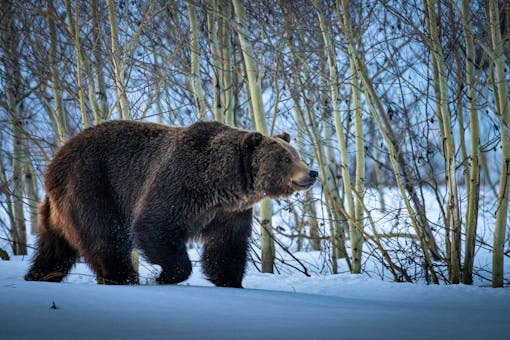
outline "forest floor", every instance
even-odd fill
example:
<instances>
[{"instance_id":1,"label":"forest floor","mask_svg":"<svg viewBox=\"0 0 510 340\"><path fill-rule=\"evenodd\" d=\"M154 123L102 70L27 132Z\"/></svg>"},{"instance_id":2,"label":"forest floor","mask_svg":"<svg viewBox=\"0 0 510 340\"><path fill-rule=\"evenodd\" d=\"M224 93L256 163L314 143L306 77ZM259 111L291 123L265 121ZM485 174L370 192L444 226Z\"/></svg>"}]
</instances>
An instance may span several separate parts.
<instances>
[{"instance_id":1,"label":"forest floor","mask_svg":"<svg viewBox=\"0 0 510 340\"><path fill-rule=\"evenodd\" d=\"M116 339L158 339L385 339L455 339L508 339L510 332L510 288L499 289L461 285L430 285L387 282L361 275L344 274L307 277L299 273L277 275L263 274L249 270L243 282L246 289L215 288L204 278L197 266L190 279L177 286L155 286L153 268L143 264L141 272L143 284L136 286L108 286L95 284L95 279L86 264L78 264L64 283L24 282L23 277L29 264L28 258L15 258L11 261L0 261L0 339Z\"/></svg>"}]
</instances>

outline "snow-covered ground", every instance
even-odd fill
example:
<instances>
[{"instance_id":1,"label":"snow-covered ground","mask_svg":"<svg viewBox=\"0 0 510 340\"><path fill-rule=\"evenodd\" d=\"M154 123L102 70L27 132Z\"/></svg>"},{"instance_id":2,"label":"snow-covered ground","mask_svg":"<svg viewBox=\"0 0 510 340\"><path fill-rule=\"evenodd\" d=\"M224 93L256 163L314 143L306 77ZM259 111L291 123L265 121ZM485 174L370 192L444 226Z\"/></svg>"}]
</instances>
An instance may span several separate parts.
<instances>
[{"instance_id":1,"label":"snow-covered ground","mask_svg":"<svg viewBox=\"0 0 510 340\"><path fill-rule=\"evenodd\" d=\"M177 286L161 286L153 283L159 269L144 262L140 266L142 284L138 286L111 286L97 285L93 274L86 264L79 263L63 283L24 282L23 277L29 265L29 257L15 257L10 261L0 261L0 340L7 339L148 339L156 338L177 339L371 339L510 339L510 288L489 289L490 281L476 276L474 286L458 285L426 285L424 280L417 279L415 284L393 282L377 257L365 254L364 275L350 275L343 260L338 261L340 275L330 275L326 252L296 252L284 237L279 241L293 250L293 255L306 265L311 277L307 277L286 264L300 265L283 252L284 265L279 261L280 275L260 274L251 263L243 283L246 289L216 288L203 277L199 266L200 246L192 245L189 249L190 257L196 266L190 279ZM370 207L379 232L412 233L405 211L394 191L386 192L388 215ZM488 247L477 246L476 269L484 276L490 278L492 252ZM491 244L493 217L487 210L481 210L478 237L487 244ZM427 197L427 215L432 223L440 225L439 209L433 197ZM273 221L277 226L286 226L285 221L292 218L283 214ZM412 251L405 239L400 239L398 248L393 243L387 246ZM435 234L442 249L442 232L439 228ZM510 270L510 261L505 261L506 279ZM29 234L29 244L33 246L35 239ZM376 205L377 201L371 197L368 201ZM54 302L56 309L50 308Z\"/></svg>"},{"instance_id":2,"label":"snow-covered ground","mask_svg":"<svg viewBox=\"0 0 510 340\"><path fill-rule=\"evenodd\" d=\"M308 277L301 274L271 275L248 271L244 281L245 289L216 288L204 279L198 266L188 281L176 286L162 286L153 284L153 268L143 265L141 274L146 283L138 286L112 286L96 285L94 277L85 264L78 264L64 283L26 282L22 279L28 265L28 259L15 258L11 261L0 261L0 339L131 339L327 339L462 339L510 339L510 288L496 289L461 285L433 286L387 282L361 275L346 274ZM54 302L56 309L50 308Z\"/></svg>"}]
</instances>

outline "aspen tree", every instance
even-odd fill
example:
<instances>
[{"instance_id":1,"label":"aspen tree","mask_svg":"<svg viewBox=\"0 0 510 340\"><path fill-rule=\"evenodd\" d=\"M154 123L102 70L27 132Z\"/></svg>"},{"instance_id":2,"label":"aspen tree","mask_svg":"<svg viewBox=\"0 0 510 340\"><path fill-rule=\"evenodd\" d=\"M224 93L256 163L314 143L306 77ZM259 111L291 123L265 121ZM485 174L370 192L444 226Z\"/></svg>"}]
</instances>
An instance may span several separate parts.
<instances>
[{"instance_id":1,"label":"aspen tree","mask_svg":"<svg viewBox=\"0 0 510 340\"><path fill-rule=\"evenodd\" d=\"M341 7L344 12L339 17L344 19L341 22L343 29L343 33L347 41L349 57L353 61L354 65L363 85L366 102L384 140L388 148L388 152L397 186L401 194L413 227L420 240L420 244L424 254L426 269L430 272L433 283L437 284L440 283L433 267L431 255L435 252L433 239L429 239L425 225L422 230L418 224L418 219L423 220L425 213L418 208L418 214L413 210L411 203L406 194L406 190L410 192L413 199L413 191L406 188L408 185L408 175L402 175L405 169L401 159L401 153L397 153L395 149L396 143L393 138L387 131L389 124L386 120L385 110L370 81L364 64L358 59L353 36L351 31L352 25L349 8L349 3L345 0L339 0L337 3L337 8ZM403 168L401 173L400 166ZM405 185L403 181L406 181Z\"/></svg>"},{"instance_id":2,"label":"aspen tree","mask_svg":"<svg viewBox=\"0 0 510 340\"><path fill-rule=\"evenodd\" d=\"M56 57L57 53L57 37L54 18L55 12L53 0L48 0L47 7L47 22L49 30L50 39L49 58L49 66L51 77L51 86L54 98L55 106L55 117L57 132L58 144L61 145L67 140L66 124L65 115L60 85L60 79L58 78L57 61Z\"/></svg>"},{"instance_id":3,"label":"aspen tree","mask_svg":"<svg viewBox=\"0 0 510 340\"><path fill-rule=\"evenodd\" d=\"M432 60L437 69L434 80L438 85L437 87L439 91L436 95L439 105L439 110L438 114L440 117L439 121L442 125L443 152L446 164L446 176L448 192L447 213L445 225L451 232L451 248L449 270L451 283L460 283L460 240L461 230L459 206L456 180L455 145L454 137L452 129L451 114L448 104L448 89L447 82L446 67L438 30L435 6L439 4L432 0L424 0L424 4L428 18L428 26L430 34L430 40L432 55Z\"/></svg>"},{"instance_id":4,"label":"aspen tree","mask_svg":"<svg viewBox=\"0 0 510 340\"><path fill-rule=\"evenodd\" d=\"M361 262L363 242L362 234L360 230L362 227L361 221L357 220L357 212L362 216L363 210L356 210L354 200L352 195L353 191L348 165L347 141L345 135L340 113L338 94L338 80L336 60L336 52L332 42L330 30L326 25L324 17L319 7L319 2L315 0L313 2L316 10L326 50L329 69L329 80L331 95L331 103L333 107L334 118L337 137L340 149L342 164L342 174L344 193L344 198L347 203L347 210L352 256L352 265L351 272L357 274L361 272ZM360 178L364 177L364 155L357 154L357 171L362 171L363 173L359 173ZM355 100L355 116L360 108L358 89L353 89L352 93ZM356 132L362 132L362 126L358 120L356 128ZM356 136L357 152L360 141ZM362 181L360 180L356 183L362 188ZM352 74L357 79L355 73Z\"/></svg>"},{"instance_id":5,"label":"aspen tree","mask_svg":"<svg viewBox=\"0 0 510 340\"><path fill-rule=\"evenodd\" d=\"M102 49L101 51L102 33L101 22L99 16L99 5L98 0L91 0L90 4L91 10L93 43L92 48L92 53L94 57L94 67L95 81L97 90L98 106L98 111L94 113L94 124L98 124L105 120L107 120L109 111L107 96L104 73ZM90 78L89 81L93 81Z\"/></svg>"},{"instance_id":6,"label":"aspen tree","mask_svg":"<svg viewBox=\"0 0 510 340\"><path fill-rule=\"evenodd\" d=\"M478 215L479 205L480 177L480 164L481 160L480 151L480 137L478 112L477 105L476 80L473 61L475 60L474 42L472 33L470 9L468 0L462 0L462 10L461 17L463 25L466 58L465 67L468 105L470 125L470 144L471 150L469 179L468 184L468 201L466 211L466 231L465 248L462 278L462 282L466 284L472 284L473 267Z\"/></svg>"},{"instance_id":7,"label":"aspen tree","mask_svg":"<svg viewBox=\"0 0 510 340\"><path fill-rule=\"evenodd\" d=\"M7 101L6 108L10 117L12 142L12 169L11 192L7 195L11 201L13 216L10 231L12 243L13 255L27 255L26 238L26 226L24 212L23 191L23 167L26 162L22 139L26 138L23 134L23 93L22 76L20 64L18 32L15 27L15 14L14 4L8 0L2 0L0 12L0 23L1 45L3 52L2 62L5 75L5 96Z\"/></svg>"},{"instance_id":8,"label":"aspen tree","mask_svg":"<svg viewBox=\"0 0 510 340\"><path fill-rule=\"evenodd\" d=\"M504 249L505 235L507 230L510 187L510 107L508 80L505 67L507 63L503 48L504 44L501 35L499 7L498 1L494 0L488 0L489 14L489 28L493 52L493 61L495 65L496 78L495 78L496 106L501 136L500 140L502 149L501 156L501 165L498 195L494 236L493 251L492 287L503 287L504 277Z\"/></svg>"},{"instance_id":9,"label":"aspen tree","mask_svg":"<svg viewBox=\"0 0 510 340\"><path fill-rule=\"evenodd\" d=\"M205 112L206 106L205 96L201 82L199 68L199 43L196 13L193 5L188 2L187 10L188 8L188 15L190 26L190 43L191 65L190 73L193 92L194 100L198 115L201 120L205 120L206 116Z\"/></svg>"},{"instance_id":10,"label":"aspen tree","mask_svg":"<svg viewBox=\"0 0 510 340\"><path fill-rule=\"evenodd\" d=\"M363 243L363 238L362 234L364 214L363 203L364 197L365 161L364 130L361 105L361 90L360 83L355 71L355 67L351 59L350 63L353 76L351 87L355 130L354 134L355 140L356 163L355 176L355 188L356 202L354 214L356 232L351 236L351 240L354 240L354 248L358 250L359 254L355 254L361 262ZM360 271L360 268L354 266L354 272ZM360 266L356 262L355 266Z\"/></svg>"},{"instance_id":11,"label":"aspen tree","mask_svg":"<svg viewBox=\"0 0 510 340\"><path fill-rule=\"evenodd\" d=\"M207 23L208 37L211 54L213 69L212 81L213 89L213 116L215 121L224 122L225 120L225 112L223 108L224 102L223 75L223 65L220 44L218 35L221 25L218 21L219 21L216 11L218 10L218 5L216 0L209 0L208 3L212 9L207 12Z\"/></svg>"},{"instance_id":12,"label":"aspen tree","mask_svg":"<svg viewBox=\"0 0 510 340\"><path fill-rule=\"evenodd\" d=\"M243 5L240 0L232 0L238 26L238 34L248 79L248 84L251 106L252 107L257 131L267 136L268 132L262 98L261 83L260 74L251 44L248 40L248 34L247 29L248 23ZM271 220L272 218L272 202L268 199L263 199L260 204L261 238L262 266L262 272L269 273L273 273L275 252L274 245L274 239Z\"/></svg>"},{"instance_id":13,"label":"aspen tree","mask_svg":"<svg viewBox=\"0 0 510 340\"><path fill-rule=\"evenodd\" d=\"M115 10L116 5L114 0L107 0L108 13L110 28L111 42L112 64L116 95L117 95L117 99L120 110L120 118L126 120L131 120L131 115L130 108L126 93L125 68L124 57L126 50L122 56L120 51L119 38L117 16Z\"/></svg>"},{"instance_id":14,"label":"aspen tree","mask_svg":"<svg viewBox=\"0 0 510 340\"><path fill-rule=\"evenodd\" d=\"M343 215L342 200L339 194L338 184L336 180L337 161L333 151L335 146L329 144L333 139L334 129L331 125L331 115L325 98L320 107L320 115L323 123L322 136L314 117L312 105L305 100L304 111L301 105L300 98L307 98L305 80L300 76L301 72L312 75L314 71L307 62L299 58L293 41L304 44L304 39L298 33L295 40L296 31L292 30L293 19L285 2L280 2L284 13L284 21L287 44L291 61L294 66L290 78L286 75L289 91L294 104L298 124L305 132L311 142L314 154L318 164L320 176L323 186L330 223L331 255L332 273L337 274L337 259L344 258L349 268L351 268L351 263L346 251L345 242L345 231L348 227L345 216ZM321 84L327 89L328 85L323 67L321 68L320 77ZM302 67L304 71L299 70L298 65Z\"/></svg>"},{"instance_id":15,"label":"aspen tree","mask_svg":"<svg viewBox=\"0 0 510 340\"><path fill-rule=\"evenodd\" d=\"M24 155L25 161L23 165L23 172L24 190L29 210L30 220L30 233L33 235L37 234L38 228L38 206L40 199L38 191L38 187L36 174L32 163L31 154L29 146L29 141L28 136L24 135L23 142Z\"/></svg>"},{"instance_id":16,"label":"aspen tree","mask_svg":"<svg viewBox=\"0 0 510 340\"><path fill-rule=\"evenodd\" d=\"M230 1L220 1L220 7L223 15L220 22L219 35L218 39L221 46L222 74L221 82L222 82L223 103L222 101L223 117L227 125L234 126L234 109L235 107L233 73L234 75L234 59L233 61L234 52L231 39L231 32L228 20L232 15L232 5Z\"/></svg>"},{"instance_id":17,"label":"aspen tree","mask_svg":"<svg viewBox=\"0 0 510 340\"><path fill-rule=\"evenodd\" d=\"M83 63L84 65L81 49L81 45L79 35L80 33L79 26L78 5L79 1L77 0L75 1L76 7L76 19L74 21L71 7L70 0L65 0L64 3L65 3L68 25L71 37L74 43L75 50L76 56L76 73L78 90L79 102L80 110L82 118L82 124L83 128L87 128L89 125L86 108L85 101L85 92L83 84L82 73Z\"/></svg>"}]
</instances>

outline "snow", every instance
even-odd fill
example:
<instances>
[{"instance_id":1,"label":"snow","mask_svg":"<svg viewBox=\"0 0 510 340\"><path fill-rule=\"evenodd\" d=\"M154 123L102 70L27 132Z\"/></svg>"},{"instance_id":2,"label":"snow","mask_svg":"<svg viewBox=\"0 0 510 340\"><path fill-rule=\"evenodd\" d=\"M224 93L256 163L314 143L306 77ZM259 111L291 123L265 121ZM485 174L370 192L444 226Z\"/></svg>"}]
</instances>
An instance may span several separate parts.
<instances>
[{"instance_id":1,"label":"snow","mask_svg":"<svg viewBox=\"0 0 510 340\"><path fill-rule=\"evenodd\" d=\"M84 264L78 264L64 283L24 282L23 277L29 264L26 258L15 258L11 261L0 261L0 339L103 339L159 339L384 339L388 338L439 339L463 338L468 339L508 339L510 332L510 290L460 285L430 285L386 282L363 275L339 274L307 277L297 273L277 275L263 274L249 270L244 281L245 289L216 288L203 278L198 266L188 281L176 286L154 285L154 268L145 264L141 268L142 284L138 286L113 286L97 285L89 268ZM50 308L54 301L56 309Z\"/></svg>"},{"instance_id":2,"label":"snow","mask_svg":"<svg viewBox=\"0 0 510 340\"><path fill-rule=\"evenodd\" d=\"M477 339L510 339L510 288L492 289L488 280L475 276L475 286L457 285L428 285L418 278L414 284L390 282L391 278L376 257L365 254L364 273L360 275L350 275L343 260L338 261L341 274L330 275L325 251L301 252L293 251L293 255L307 265L311 278L280 263L278 267L279 275L261 274L251 264L243 282L246 289L216 288L202 276L198 260L200 256L200 246L189 248L189 254L195 266L191 278L178 286L161 286L154 283L160 269L145 262L141 263L141 286L107 286L95 284L95 278L88 266L82 263L78 264L63 283L24 282L23 277L29 265L28 257L13 257L12 261L0 261L0 339L116 339L340 339L398 339L402 338L423 339L450 339L454 338ZM371 212L380 232L412 232L400 200L390 191L385 194L388 210L402 212L397 216L400 223L396 226L394 214L385 214L370 205ZM493 216L481 211L478 237L489 245L492 237ZM476 262L479 272L490 279L491 250L478 246ZM427 215L433 223L442 219L433 198L427 193ZM284 214L272 221L279 226L286 226ZM281 253L285 263L300 266L291 258ZM505 274L510 273L510 261L505 261ZM399 240L401 249L409 249L404 240ZM436 236L442 248L442 233L438 232ZM370 204L377 205L377 200L367 198ZM29 235L29 244L33 246L34 238ZM280 241L285 245L288 240L281 237ZM55 303L56 309L49 308Z\"/></svg>"}]
</instances>

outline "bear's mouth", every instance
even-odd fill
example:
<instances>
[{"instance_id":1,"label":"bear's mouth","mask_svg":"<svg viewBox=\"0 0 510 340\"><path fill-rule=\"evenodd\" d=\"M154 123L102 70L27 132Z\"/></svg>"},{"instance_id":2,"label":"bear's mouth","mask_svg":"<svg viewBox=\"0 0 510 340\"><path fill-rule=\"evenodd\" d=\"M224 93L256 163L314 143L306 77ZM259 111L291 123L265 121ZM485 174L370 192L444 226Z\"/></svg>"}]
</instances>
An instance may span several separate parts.
<instances>
[{"instance_id":1,"label":"bear's mouth","mask_svg":"<svg viewBox=\"0 0 510 340\"><path fill-rule=\"evenodd\" d=\"M304 190L308 189L315 183L315 179L305 182L291 181L292 185L298 188L298 190Z\"/></svg>"}]
</instances>

